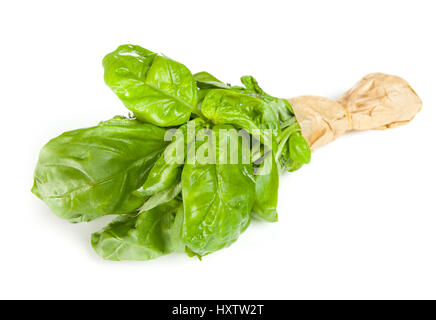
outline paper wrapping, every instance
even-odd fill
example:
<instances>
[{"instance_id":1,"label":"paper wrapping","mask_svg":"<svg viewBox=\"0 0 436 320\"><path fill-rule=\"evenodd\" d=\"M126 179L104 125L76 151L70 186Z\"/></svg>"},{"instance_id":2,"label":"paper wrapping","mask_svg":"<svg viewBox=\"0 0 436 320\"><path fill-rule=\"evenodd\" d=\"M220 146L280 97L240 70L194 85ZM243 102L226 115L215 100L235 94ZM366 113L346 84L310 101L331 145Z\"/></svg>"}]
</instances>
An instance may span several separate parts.
<instances>
[{"instance_id":1,"label":"paper wrapping","mask_svg":"<svg viewBox=\"0 0 436 320\"><path fill-rule=\"evenodd\" d=\"M422 108L422 102L420 98L405 80L396 76L379 73L373 73L364 77L353 87L336 100L315 96L302 96L289 99L302 130L303 135L313 150L334 140L339 136L349 131L354 130L386 129L405 124L411 121Z\"/></svg>"}]
</instances>

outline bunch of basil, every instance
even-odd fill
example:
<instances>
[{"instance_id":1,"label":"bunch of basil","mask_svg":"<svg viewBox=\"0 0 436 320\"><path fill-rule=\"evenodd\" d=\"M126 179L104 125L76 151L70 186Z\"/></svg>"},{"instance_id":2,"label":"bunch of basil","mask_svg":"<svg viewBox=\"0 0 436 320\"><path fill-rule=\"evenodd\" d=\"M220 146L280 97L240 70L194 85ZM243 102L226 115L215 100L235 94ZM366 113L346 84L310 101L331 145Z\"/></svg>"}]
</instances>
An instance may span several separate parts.
<instances>
[{"instance_id":1,"label":"bunch of basil","mask_svg":"<svg viewBox=\"0 0 436 320\"><path fill-rule=\"evenodd\" d=\"M99 255L108 260L148 260L173 252L181 252L200 257L231 245L249 225L251 217L270 222L278 221L276 212L279 173L284 170L293 171L310 161L310 151L288 101L270 96L261 89L253 77L245 76L240 79L244 86L231 86L204 72L193 75L183 64L135 45L123 45L103 59L104 80L134 115L129 117L115 117L93 127L66 132L48 142L41 151L35 172L32 192L45 202L57 216L72 222L89 221L105 215L119 215L107 227L92 235L91 245ZM249 144L249 161L224 162L220 161L204 162L197 159L187 161L189 147L183 150L182 161L169 161L166 155L174 152L177 140L165 138L168 128L179 130L185 147L196 141L195 151L200 150L207 139L198 139L199 131L206 130L221 141L227 141L233 129L241 130L261 146L256 148L253 143ZM256 174L268 160L270 170L262 174ZM194 136L188 134L191 125L194 129ZM224 152L225 159L233 155Z\"/></svg>"}]
</instances>

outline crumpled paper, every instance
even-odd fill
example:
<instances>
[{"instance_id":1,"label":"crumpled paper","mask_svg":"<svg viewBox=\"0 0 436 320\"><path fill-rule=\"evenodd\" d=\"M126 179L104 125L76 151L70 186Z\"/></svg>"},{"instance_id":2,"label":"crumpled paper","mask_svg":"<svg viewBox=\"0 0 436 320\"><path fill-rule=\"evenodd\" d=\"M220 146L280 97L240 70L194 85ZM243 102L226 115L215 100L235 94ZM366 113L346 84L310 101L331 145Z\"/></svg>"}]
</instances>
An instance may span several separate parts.
<instances>
[{"instance_id":1,"label":"crumpled paper","mask_svg":"<svg viewBox=\"0 0 436 320\"><path fill-rule=\"evenodd\" d=\"M354 130L386 129L405 124L411 121L422 108L422 102L420 98L405 80L396 76L380 73L373 73L364 77L353 87L336 100L315 96L301 96L289 99L301 128L303 135L313 150L334 140L339 136L349 131Z\"/></svg>"}]
</instances>

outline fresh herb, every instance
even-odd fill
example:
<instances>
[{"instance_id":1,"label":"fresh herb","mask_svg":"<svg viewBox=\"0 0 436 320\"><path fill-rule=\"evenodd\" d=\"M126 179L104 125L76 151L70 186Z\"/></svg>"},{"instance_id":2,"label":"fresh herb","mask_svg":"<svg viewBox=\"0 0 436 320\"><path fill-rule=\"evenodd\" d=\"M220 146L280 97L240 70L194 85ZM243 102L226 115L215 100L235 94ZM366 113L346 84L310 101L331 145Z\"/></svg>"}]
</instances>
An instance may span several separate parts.
<instances>
[{"instance_id":1,"label":"fresh herb","mask_svg":"<svg viewBox=\"0 0 436 320\"><path fill-rule=\"evenodd\" d=\"M106 227L92 235L91 243L97 253L107 260L149 260L174 252L184 252L190 256L201 257L231 245L250 224L251 218L271 222L277 221L277 202L280 172L287 170L292 171L310 162L310 149L304 139L289 102L265 93L252 76L241 77L242 86L233 86L222 82L207 72L201 72L194 75L183 64L135 45L123 45L103 59L105 82L134 114L134 118L115 117L94 127L67 132L48 142L41 151L35 172L32 192L45 202L57 216L72 222L90 221L105 215L119 215Z\"/></svg>"}]
</instances>

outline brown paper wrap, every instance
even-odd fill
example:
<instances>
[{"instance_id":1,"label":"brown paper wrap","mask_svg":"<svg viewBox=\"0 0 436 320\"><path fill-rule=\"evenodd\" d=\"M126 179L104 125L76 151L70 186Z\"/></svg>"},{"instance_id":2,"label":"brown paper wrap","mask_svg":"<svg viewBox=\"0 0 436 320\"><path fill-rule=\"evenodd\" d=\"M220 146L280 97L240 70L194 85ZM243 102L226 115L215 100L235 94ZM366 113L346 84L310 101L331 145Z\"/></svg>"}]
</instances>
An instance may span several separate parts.
<instances>
[{"instance_id":1,"label":"brown paper wrap","mask_svg":"<svg viewBox=\"0 0 436 320\"><path fill-rule=\"evenodd\" d=\"M379 73L373 73L364 77L352 88L346 92L337 100L314 96L302 96L289 99L302 130L302 134L313 149L328 143L345 133L352 130L386 129L405 124L411 121L422 108L422 101L406 81L400 77Z\"/></svg>"}]
</instances>

